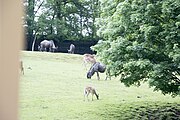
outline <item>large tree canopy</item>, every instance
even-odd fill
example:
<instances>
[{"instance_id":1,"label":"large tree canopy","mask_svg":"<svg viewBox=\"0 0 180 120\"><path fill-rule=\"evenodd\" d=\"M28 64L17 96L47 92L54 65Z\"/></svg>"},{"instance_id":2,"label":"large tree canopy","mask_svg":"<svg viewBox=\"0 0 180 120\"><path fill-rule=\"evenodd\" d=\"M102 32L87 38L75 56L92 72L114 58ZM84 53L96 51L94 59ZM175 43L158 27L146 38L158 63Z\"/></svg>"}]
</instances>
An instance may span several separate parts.
<instances>
[{"instance_id":1,"label":"large tree canopy","mask_svg":"<svg viewBox=\"0 0 180 120\"><path fill-rule=\"evenodd\" d=\"M154 87L154 90L161 90L163 94L180 95L180 0L110 0L101 0L101 11L100 18L98 18L96 24L100 28L97 32L102 39L98 42L99 43L91 48L97 51L97 56L100 56L101 60L110 68L112 76L118 76L124 74L121 78L121 82L128 86L133 85L140 85L141 82L148 82L151 87Z\"/></svg>"},{"instance_id":2,"label":"large tree canopy","mask_svg":"<svg viewBox=\"0 0 180 120\"><path fill-rule=\"evenodd\" d=\"M35 42L36 38L39 39L41 38L46 39L53 39L57 41L70 40L96 40L97 38L95 24L94 26L95 19L98 15L99 10L98 7L99 3L98 0L24 0L24 4L26 12L24 25L26 26L26 33L28 46L28 50L30 50L33 43Z\"/></svg>"}]
</instances>

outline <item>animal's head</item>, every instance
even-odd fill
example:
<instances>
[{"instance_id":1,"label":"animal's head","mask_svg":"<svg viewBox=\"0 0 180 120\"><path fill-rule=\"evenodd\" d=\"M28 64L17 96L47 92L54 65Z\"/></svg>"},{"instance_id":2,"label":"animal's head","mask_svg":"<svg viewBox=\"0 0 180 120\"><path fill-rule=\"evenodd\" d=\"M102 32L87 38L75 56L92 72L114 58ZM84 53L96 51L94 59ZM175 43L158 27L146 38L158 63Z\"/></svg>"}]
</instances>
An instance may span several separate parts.
<instances>
[{"instance_id":1,"label":"animal's head","mask_svg":"<svg viewBox=\"0 0 180 120\"><path fill-rule=\"evenodd\" d=\"M42 45L39 45L38 48L39 51L41 51L45 50L45 47L44 49Z\"/></svg>"},{"instance_id":2,"label":"animal's head","mask_svg":"<svg viewBox=\"0 0 180 120\"><path fill-rule=\"evenodd\" d=\"M53 52L58 50L58 45L57 47L53 46L55 47L52 47L52 52Z\"/></svg>"},{"instance_id":3,"label":"animal's head","mask_svg":"<svg viewBox=\"0 0 180 120\"><path fill-rule=\"evenodd\" d=\"M93 65L88 72L87 74L87 78L90 79L91 79L92 75L93 76L95 72Z\"/></svg>"},{"instance_id":4,"label":"animal's head","mask_svg":"<svg viewBox=\"0 0 180 120\"><path fill-rule=\"evenodd\" d=\"M68 49L67 50L69 54L70 52L72 51Z\"/></svg>"},{"instance_id":5,"label":"animal's head","mask_svg":"<svg viewBox=\"0 0 180 120\"><path fill-rule=\"evenodd\" d=\"M87 74L87 78L90 79L91 79L92 74L90 73L92 72L88 72Z\"/></svg>"},{"instance_id":6,"label":"animal's head","mask_svg":"<svg viewBox=\"0 0 180 120\"><path fill-rule=\"evenodd\" d=\"M96 72L92 71L89 71L87 74L87 78L90 79L91 79L91 78L94 74Z\"/></svg>"},{"instance_id":7,"label":"animal's head","mask_svg":"<svg viewBox=\"0 0 180 120\"><path fill-rule=\"evenodd\" d=\"M97 94L96 98L97 96L97 100L99 100L99 94Z\"/></svg>"}]
</instances>

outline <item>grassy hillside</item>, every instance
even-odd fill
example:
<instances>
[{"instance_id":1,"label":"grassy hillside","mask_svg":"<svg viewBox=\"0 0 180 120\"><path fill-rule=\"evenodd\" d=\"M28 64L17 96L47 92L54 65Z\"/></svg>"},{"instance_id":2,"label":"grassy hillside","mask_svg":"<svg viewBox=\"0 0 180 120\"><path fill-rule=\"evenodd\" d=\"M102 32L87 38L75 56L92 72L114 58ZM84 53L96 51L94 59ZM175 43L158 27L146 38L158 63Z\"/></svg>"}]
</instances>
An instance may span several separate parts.
<instances>
[{"instance_id":1,"label":"grassy hillside","mask_svg":"<svg viewBox=\"0 0 180 120\"><path fill-rule=\"evenodd\" d=\"M142 86L138 87L125 87L117 78L113 78L110 80L105 81L105 74L100 74L100 81L97 80L97 76L95 75L90 79L86 79L86 70L82 63L82 56L80 55L60 53L34 52L25 52L25 50L22 54L22 59L24 63L25 74L21 76L20 82L19 107L19 114L20 120L130 120L128 119L137 120L167 120L180 119L180 97L173 98L168 95L164 96L159 92L153 92L153 90L149 88L147 84L143 84ZM94 101L83 101L84 99L83 93L84 89L88 84L95 87L100 95L100 100L96 100L94 96Z\"/></svg>"}]
</instances>

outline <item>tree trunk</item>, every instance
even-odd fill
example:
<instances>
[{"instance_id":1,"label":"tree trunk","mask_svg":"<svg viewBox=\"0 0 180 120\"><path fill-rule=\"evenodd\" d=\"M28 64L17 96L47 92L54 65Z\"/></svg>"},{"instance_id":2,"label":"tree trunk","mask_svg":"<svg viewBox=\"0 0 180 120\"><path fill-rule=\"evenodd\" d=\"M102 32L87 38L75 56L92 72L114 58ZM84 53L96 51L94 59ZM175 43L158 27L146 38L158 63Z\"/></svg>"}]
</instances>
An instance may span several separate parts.
<instances>
[{"instance_id":1,"label":"tree trunk","mask_svg":"<svg viewBox=\"0 0 180 120\"><path fill-rule=\"evenodd\" d=\"M27 37L28 41L28 45L27 49L30 50L32 45L33 39L33 35L34 23L33 25L34 21L34 16L35 18L34 10L35 4L35 0L28 0L27 13L26 13L29 17L27 20L27 26L28 26L27 30L28 36ZM29 19L30 18L32 19Z\"/></svg>"},{"instance_id":2,"label":"tree trunk","mask_svg":"<svg viewBox=\"0 0 180 120\"><path fill-rule=\"evenodd\" d=\"M34 47L36 40L36 34L35 32L34 39L32 45L32 51L34 51Z\"/></svg>"}]
</instances>

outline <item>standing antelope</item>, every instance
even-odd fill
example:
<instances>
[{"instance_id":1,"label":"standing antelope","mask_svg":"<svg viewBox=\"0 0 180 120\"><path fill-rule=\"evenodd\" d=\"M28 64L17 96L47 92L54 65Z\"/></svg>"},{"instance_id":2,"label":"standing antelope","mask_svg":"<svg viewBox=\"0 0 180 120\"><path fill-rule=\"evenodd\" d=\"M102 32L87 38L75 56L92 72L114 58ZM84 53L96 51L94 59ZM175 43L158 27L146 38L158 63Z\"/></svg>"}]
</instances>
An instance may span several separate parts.
<instances>
[{"instance_id":1,"label":"standing antelope","mask_svg":"<svg viewBox=\"0 0 180 120\"><path fill-rule=\"evenodd\" d=\"M87 69L87 68L86 64L89 63L91 63L91 65L95 63L96 61L95 56L90 54L84 54L83 59L84 65L86 69Z\"/></svg>"},{"instance_id":2,"label":"standing antelope","mask_svg":"<svg viewBox=\"0 0 180 120\"><path fill-rule=\"evenodd\" d=\"M24 72L23 61L20 61L20 65L21 73L23 73L24 76Z\"/></svg>"},{"instance_id":3,"label":"standing antelope","mask_svg":"<svg viewBox=\"0 0 180 120\"><path fill-rule=\"evenodd\" d=\"M89 86L85 88L84 91L84 100L85 102L85 98L86 96L88 101L89 101L88 96L91 92L92 98L92 102L93 100L93 96L95 95L98 101L99 99L99 94L97 94L95 88Z\"/></svg>"}]
</instances>

